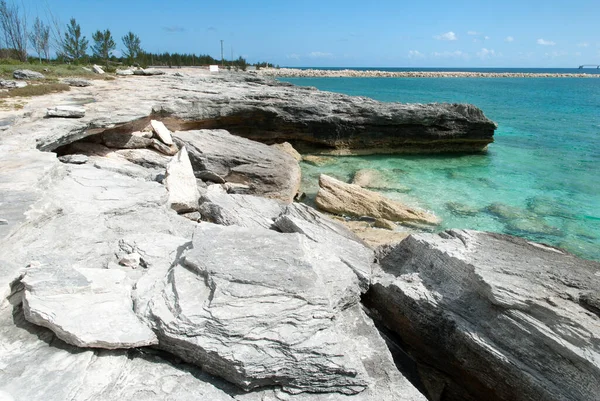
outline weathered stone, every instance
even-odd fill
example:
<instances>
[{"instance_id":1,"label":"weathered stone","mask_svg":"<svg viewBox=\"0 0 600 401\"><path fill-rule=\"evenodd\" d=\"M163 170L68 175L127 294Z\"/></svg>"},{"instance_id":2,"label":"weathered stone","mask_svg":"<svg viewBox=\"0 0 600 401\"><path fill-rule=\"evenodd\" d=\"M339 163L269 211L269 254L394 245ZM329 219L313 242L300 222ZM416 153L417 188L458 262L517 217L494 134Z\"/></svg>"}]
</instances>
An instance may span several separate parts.
<instances>
[{"instance_id":1,"label":"weathered stone","mask_svg":"<svg viewBox=\"0 0 600 401\"><path fill-rule=\"evenodd\" d=\"M136 136L146 138L152 138L153 135L152 132L144 131L135 131L131 133L132 136Z\"/></svg>"},{"instance_id":2,"label":"weathered stone","mask_svg":"<svg viewBox=\"0 0 600 401\"><path fill-rule=\"evenodd\" d=\"M224 186L223 187L228 194L242 194L247 195L252 193L251 188L247 185L235 183L226 183L222 185Z\"/></svg>"},{"instance_id":3,"label":"weathered stone","mask_svg":"<svg viewBox=\"0 0 600 401\"><path fill-rule=\"evenodd\" d=\"M365 299L368 306L376 310L385 325L392 329L418 364L425 383L438 383L431 393L438 393L441 384L444 399L485 400L595 400L600 392L600 348L596 335L600 330L600 322L597 315L579 302L589 294L597 294L600 287L600 264L580 259L551 247L504 235L470 231L452 230L439 234L412 235L380 256L381 269Z\"/></svg>"},{"instance_id":4,"label":"weathered stone","mask_svg":"<svg viewBox=\"0 0 600 401\"><path fill-rule=\"evenodd\" d=\"M397 225L393 222L389 220L385 219L379 219L381 218L377 219L376 219L374 223L374 227L379 228L390 230L394 231L397 227Z\"/></svg>"},{"instance_id":5,"label":"weathered stone","mask_svg":"<svg viewBox=\"0 0 600 401\"><path fill-rule=\"evenodd\" d=\"M27 82L21 81L8 80L0 79L0 88L5 89L9 89L22 88L28 86Z\"/></svg>"},{"instance_id":6,"label":"weathered stone","mask_svg":"<svg viewBox=\"0 0 600 401\"><path fill-rule=\"evenodd\" d=\"M462 216L474 216L481 212L479 208L457 202L447 202L445 205L446 208L454 214Z\"/></svg>"},{"instance_id":7,"label":"weathered stone","mask_svg":"<svg viewBox=\"0 0 600 401\"><path fill-rule=\"evenodd\" d=\"M332 157L325 156L311 155L305 155L307 156L303 156L302 160L307 163L315 166L320 167L332 164L334 163L336 159Z\"/></svg>"},{"instance_id":8,"label":"weathered stone","mask_svg":"<svg viewBox=\"0 0 600 401\"><path fill-rule=\"evenodd\" d=\"M391 200L377 193L362 188L357 185L347 184L326 175L322 174L319 179L319 191L315 200L316 205L321 209L335 214L355 216L369 216L379 219L384 219L397 222L411 222L427 224L439 224L439 219L435 216L425 212L409 208L402 204Z\"/></svg>"},{"instance_id":9,"label":"weathered stone","mask_svg":"<svg viewBox=\"0 0 600 401\"><path fill-rule=\"evenodd\" d=\"M165 74L165 72L161 70L157 69L135 69L137 70L133 70L133 74L136 75L150 76L163 75Z\"/></svg>"},{"instance_id":10,"label":"weathered stone","mask_svg":"<svg viewBox=\"0 0 600 401\"><path fill-rule=\"evenodd\" d=\"M144 313L159 337L160 347L190 362L202 366L203 370L222 377L247 390L258 387L276 385L293 392L340 392L346 394L361 393L368 385L368 376L362 363L353 351L355 344L340 327L348 315L343 311L358 303L360 294L357 277L341 260L329 254L328 250L298 234L282 234L270 230L219 226L206 223L198 225L194 235L193 248L185 253L183 264L173 267L164 283L164 290L150 300L138 299L135 303L139 313Z\"/></svg>"},{"instance_id":11,"label":"weathered stone","mask_svg":"<svg viewBox=\"0 0 600 401\"><path fill-rule=\"evenodd\" d=\"M120 271L101 269L73 269L62 267L58 268L46 267L30 268L21 280L25 288L23 303L26 319L35 324L49 328L60 338L67 343L81 347L89 347L111 349L140 347L159 343L154 333L134 315L131 294L131 285L126 283L126 274Z\"/></svg>"},{"instance_id":12,"label":"weathered stone","mask_svg":"<svg viewBox=\"0 0 600 401\"><path fill-rule=\"evenodd\" d=\"M361 221L349 220L341 220L340 223L350 230L353 233L372 248L375 249L384 245L388 245L398 243L405 239L410 233L408 232L392 231L384 229L374 228L371 223Z\"/></svg>"},{"instance_id":13,"label":"weathered stone","mask_svg":"<svg viewBox=\"0 0 600 401\"><path fill-rule=\"evenodd\" d=\"M66 78L61 81L71 86L76 87L87 87L92 85L91 81L79 78Z\"/></svg>"},{"instance_id":14,"label":"weathered stone","mask_svg":"<svg viewBox=\"0 0 600 401\"><path fill-rule=\"evenodd\" d=\"M15 79L28 80L32 80L45 79L44 75L38 72L30 70L24 69L19 69L21 70L16 70L13 72L13 76Z\"/></svg>"},{"instance_id":15,"label":"weathered stone","mask_svg":"<svg viewBox=\"0 0 600 401\"><path fill-rule=\"evenodd\" d=\"M207 170L203 170L201 171L196 171L195 174L196 177L204 181L207 181L219 184L223 184L226 182L224 178L217 174L211 171Z\"/></svg>"},{"instance_id":16,"label":"weathered stone","mask_svg":"<svg viewBox=\"0 0 600 401\"><path fill-rule=\"evenodd\" d=\"M367 247L363 241L343 226L321 214L317 211L303 204L294 203L288 206L275 222L275 226L284 233L301 233L313 241L324 246L332 254L340 258L359 278L363 290L367 290L371 277L371 269L374 258L373 251Z\"/></svg>"},{"instance_id":17,"label":"weathered stone","mask_svg":"<svg viewBox=\"0 0 600 401\"><path fill-rule=\"evenodd\" d=\"M272 228L274 221L282 212L284 205L280 201L249 195L238 195L226 193L224 188L219 185L210 185L200 197L200 205L199 210L203 220L217 224L229 226L234 225L251 228Z\"/></svg>"},{"instance_id":18,"label":"weathered stone","mask_svg":"<svg viewBox=\"0 0 600 401\"><path fill-rule=\"evenodd\" d=\"M120 70L122 69L117 69L116 71L116 75L123 76L125 76L134 75L134 71L130 69Z\"/></svg>"},{"instance_id":19,"label":"weathered stone","mask_svg":"<svg viewBox=\"0 0 600 401\"><path fill-rule=\"evenodd\" d=\"M198 210L198 204L199 194L193 169L185 147L182 147L177 155L174 156L167 166L166 173L165 184L169 192L168 203L169 207L180 213L186 213Z\"/></svg>"},{"instance_id":20,"label":"weathered stone","mask_svg":"<svg viewBox=\"0 0 600 401\"><path fill-rule=\"evenodd\" d=\"M68 154L70 155L65 155L58 157L59 160L64 163L71 164L84 164L88 162L89 158L88 156L81 154Z\"/></svg>"},{"instance_id":21,"label":"weathered stone","mask_svg":"<svg viewBox=\"0 0 600 401\"><path fill-rule=\"evenodd\" d=\"M56 106L51 108L48 108L46 113L47 117L53 117L74 118L81 118L85 116L86 111L84 107L80 106Z\"/></svg>"},{"instance_id":22,"label":"weathered stone","mask_svg":"<svg viewBox=\"0 0 600 401\"><path fill-rule=\"evenodd\" d=\"M97 74L105 74L105 72L101 67L97 65L93 65L92 67L92 71Z\"/></svg>"},{"instance_id":23,"label":"weathered stone","mask_svg":"<svg viewBox=\"0 0 600 401\"><path fill-rule=\"evenodd\" d=\"M151 125L154 132L163 143L169 146L173 145L173 141L172 138L171 133L161 121L153 120L151 120Z\"/></svg>"},{"instance_id":24,"label":"weathered stone","mask_svg":"<svg viewBox=\"0 0 600 401\"><path fill-rule=\"evenodd\" d=\"M217 174L222 177L228 182L243 184L249 186L253 194L281 200L287 203L291 203L299 187L301 173L298 164L291 156L278 150L263 144L234 136L223 130L200 130L198 131L181 131L173 133L174 140L180 146L185 146L188 150L193 167L196 172L209 171Z\"/></svg>"},{"instance_id":25,"label":"weathered stone","mask_svg":"<svg viewBox=\"0 0 600 401\"><path fill-rule=\"evenodd\" d=\"M302 155L295 150L291 144L287 142L282 142L284 143L279 143L271 145L273 147L279 150L288 154L298 161L298 162L302 161Z\"/></svg>"}]
</instances>

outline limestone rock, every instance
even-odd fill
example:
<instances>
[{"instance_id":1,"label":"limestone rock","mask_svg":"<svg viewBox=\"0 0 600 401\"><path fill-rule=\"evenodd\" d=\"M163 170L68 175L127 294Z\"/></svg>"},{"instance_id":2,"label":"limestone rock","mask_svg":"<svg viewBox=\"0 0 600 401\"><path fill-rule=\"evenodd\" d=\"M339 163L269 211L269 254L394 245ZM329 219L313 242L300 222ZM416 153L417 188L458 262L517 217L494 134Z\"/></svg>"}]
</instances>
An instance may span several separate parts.
<instances>
[{"instance_id":1,"label":"limestone rock","mask_svg":"<svg viewBox=\"0 0 600 401\"><path fill-rule=\"evenodd\" d=\"M207 170L202 170L204 171L199 171L195 173L195 176L200 179L204 181L207 181L219 184L223 184L226 182L224 178L217 174L211 171Z\"/></svg>"},{"instance_id":2,"label":"limestone rock","mask_svg":"<svg viewBox=\"0 0 600 401\"><path fill-rule=\"evenodd\" d=\"M125 76L134 75L134 71L130 69L120 70L122 69L117 69L116 71L116 75L123 76Z\"/></svg>"},{"instance_id":3,"label":"limestone rock","mask_svg":"<svg viewBox=\"0 0 600 401\"><path fill-rule=\"evenodd\" d=\"M310 155L305 155L307 156L303 156L302 160L307 163L315 166L320 167L332 164L335 162L335 158L326 156Z\"/></svg>"},{"instance_id":4,"label":"limestone rock","mask_svg":"<svg viewBox=\"0 0 600 401\"><path fill-rule=\"evenodd\" d=\"M105 74L105 72L101 67L97 65L93 65L92 68L93 72L97 74Z\"/></svg>"},{"instance_id":5,"label":"limestone rock","mask_svg":"<svg viewBox=\"0 0 600 401\"><path fill-rule=\"evenodd\" d=\"M136 317L133 311L131 295L131 286L125 283L126 275L120 271L101 269L86 269L52 268L47 266L38 268L29 268L21 281L25 287L23 303L26 318L32 323L50 328L57 336L67 343L81 347L89 347L111 349L140 347L159 343L154 333Z\"/></svg>"},{"instance_id":6,"label":"limestone rock","mask_svg":"<svg viewBox=\"0 0 600 401\"><path fill-rule=\"evenodd\" d=\"M21 81L8 80L0 79L0 88L5 89L9 89L22 88L28 86L27 82Z\"/></svg>"},{"instance_id":7,"label":"limestone rock","mask_svg":"<svg viewBox=\"0 0 600 401\"><path fill-rule=\"evenodd\" d=\"M383 177L379 171L372 169L362 169L355 172L353 179L351 183L358 186L366 188L383 188L387 185L383 182Z\"/></svg>"},{"instance_id":8,"label":"limestone rock","mask_svg":"<svg viewBox=\"0 0 600 401\"><path fill-rule=\"evenodd\" d=\"M600 324L597 314L579 301L588 294L597 294L600 287L600 264L580 259L551 247L504 235L460 230L451 230L440 234L426 234L412 235L399 244L388 249L380 258L381 269L365 299L366 304L377 311L385 325L393 330L417 362L425 383L436 383L436 390L429 386L430 395L443 389L444 399L487 400L595 400L600 392L600 359L600 346L597 340Z\"/></svg>"},{"instance_id":9,"label":"limestone rock","mask_svg":"<svg viewBox=\"0 0 600 401\"><path fill-rule=\"evenodd\" d=\"M250 228L272 228L274 221L282 212L284 205L280 201L249 195L228 194L220 185L210 185L200 197L200 205L199 210L203 220L217 224L229 226L234 225Z\"/></svg>"},{"instance_id":10,"label":"limestone rock","mask_svg":"<svg viewBox=\"0 0 600 401\"><path fill-rule=\"evenodd\" d=\"M185 147L182 147L178 154L174 156L167 166L166 173L165 184L169 192L168 203L169 207L180 213L192 212L198 210L198 204L199 194L194 174L190 160Z\"/></svg>"},{"instance_id":11,"label":"limestone rock","mask_svg":"<svg viewBox=\"0 0 600 401\"><path fill-rule=\"evenodd\" d=\"M165 74L165 72L161 70L157 69L135 69L137 70L133 70L133 74L136 75L150 76L163 75Z\"/></svg>"},{"instance_id":12,"label":"limestone rock","mask_svg":"<svg viewBox=\"0 0 600 401\"><path fill-rule=\"evenodd\" d=\"M85 108L81 106L55 106L47 109L47 117L53 117L74 118L81 118L85 116Z\"/></svg>"},{"instance_id":13,"label":"limestone rock","mask_svg":"<svg viewBox=\"0 0 600 401\"><path fill-rule=\"evenodd\" d=\"M77 87L87 87L92 85L91 81L79 78L67 78L62 80L62 81L70 86Z\"/></svg>"},{"instance_id":14,"label":"limestone rock","mask_svg":"<svg viewBox=\"0 0 600 401\"><path fill-rule=\"evenodd\" d=\"M15 79L26 80L32 80L45 79L44 75L38 72L26 69L19 69L21 70L16 70L13 72L13 76Z\"/></svg>"},{"instance_id":15,"label":"limestone rock","mask_svg":"<svg viewBox=\"0 0 600 401\"><path fill-rule=\"evenodd\" d=\"M409 208L402 204L391 200L377 193L362 188L357 185L347 184L326 175L322 174L319 179L319 191L315 200L316 205L321 209L335 214L355 216L369 216L378 219L385 219L390 221L401 222L431 224L438 224L439 220L435 215Z\"/></svg>"},{"instance_id":16,"label":"limestone rock","mask_svg":"<svg viewBox=\"0 0 600 401\"><path fill-rule=\"evenodd\" d=\"M295 203L288 206L275 222L275 226L284 233L301 233L313 241L324 246L331 253L338 257L353 270L361 282L362 290L366 291L371 279L371 270L374 259L373 251L367 247L363 241L343 226L328 218L312 208L303 204Z\"/></svg>"},{"instance_id":17,"label":"limestone rock","mask_svg":"<svg viewBox=\"0 0 600 401\"><path fill-rule=\"evenodd\" d=\"M194 235L193 248L186 252L182 264L173 267L164 283L164 290L149 300L140 299L135 302L141 314L146 310L148 322L154 326L162 348L247 390L259 387L277 385L291 392L337 392L356 395L368 387L368 374L354 351L356 345L342 328L348 316L347 309L358 304L360 293L357 277L341 260L329 254L328 250L298 234L283 234L270 230L232 226L226 227L205 223L198 226Z\"/></svg>"},{"instance_id":18,"label":"limestone rock","mask_svg":"<svg viewBox=\"0 0 600 401\"><path fill-rule=\"evenodd\" d=\"M288 154L298 161L298 162L302 161L302 155L295 150L291 144L287 142L282 142L284 143L279 143L271 145L273 147Z\"/></svg>"},{"instance_id":19,"label":"limestone rock","mask_svg":"<svg viewBox=\"0 0 600 401\"><path fill-rule=\"evenodd\" d=\"M89 158L88 156L80 154L68 154L70 155L65 155L61 156L58 158L61 162L71 164L84 164L88 162Z\"/></svg>"},{"instance_id":20,"label":"limestone rock","mask_svg":"<svg viewBox=\"0 0 600 401\"><path fill-rule=\"evenodd\" d=\"M249 186L252 194L278 199L287 203L291 203L299 187L301 173L298 163L289 155L266 145L235 136L223 130L200 130L196 131L180 131L173 133L174 140L180 146L186 146L195 172L209 171L222 177L228 182L243 184Z\"/></svg>"},{"instance_id":21,"label":"limestone rock","mask_svg":"<svg viewBox=\"0 0 600 401\"><path fill-rule=\"evenodd\" d=\"M153 120L151 120L151 125L153 130L159 138L163 143L169 146L173 145L173 141L172 138L171 133L161 121Z\"/></svg>"}]
</instances>

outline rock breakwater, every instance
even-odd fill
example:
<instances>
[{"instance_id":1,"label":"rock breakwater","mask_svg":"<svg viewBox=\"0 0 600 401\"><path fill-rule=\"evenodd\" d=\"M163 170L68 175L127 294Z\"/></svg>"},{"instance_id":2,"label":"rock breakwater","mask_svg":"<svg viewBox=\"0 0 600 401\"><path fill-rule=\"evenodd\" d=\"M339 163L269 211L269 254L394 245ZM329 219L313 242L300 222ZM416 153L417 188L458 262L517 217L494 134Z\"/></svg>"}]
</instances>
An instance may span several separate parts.
<instances>
[{"instance_id":1,"label":"rock breakwater","mask_svg":"<svg viewBox=\"0 0 600 401\"><path fill-rule=\"evenodd\" d=\"M353 70L349 69L339 70L304 69L288 68L266 68L258 71L257 75L272 77L291 77L295 78L314 77L332 78L337 77L359 78L363 77L372 78L600 78L600 74L574 73L534 73L512 72L490 72L444 71L392 71L370 70Z\"/></svg>"}]
</instances>

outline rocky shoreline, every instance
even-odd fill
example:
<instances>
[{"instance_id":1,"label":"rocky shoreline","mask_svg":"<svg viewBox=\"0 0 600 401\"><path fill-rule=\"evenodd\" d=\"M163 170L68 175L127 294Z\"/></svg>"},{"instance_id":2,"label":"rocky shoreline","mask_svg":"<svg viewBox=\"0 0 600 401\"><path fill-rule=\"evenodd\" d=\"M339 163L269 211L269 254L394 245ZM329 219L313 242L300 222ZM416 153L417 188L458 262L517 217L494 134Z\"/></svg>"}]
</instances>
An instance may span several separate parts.
<instances>
[{"instance_id":1,"label":"rocky shoreline","mask_svg":"<svg viewBox=\"0 0 600 401\"><path fill-rule=\"evenodd\" d=\"M376 172L364 170L350 184L322 174L317 205L325 211L367 222L387 236L384 246L368 245L347 228L316 209L296 201L300 182L299 154L284 139L301 143L330 140L316 125L335 130L335 139L372 132L364 121L376 121L402 136L410 118L410 137L430 145L473 137L491 140L495 125L472 105L384 105L374 101L298 88L244 74L210 74L192 70L162 75L130 75L30 101L22 110L3 114L0 149L0 400L68 400L72 401L195 399L251 401L281 400L312 401L595 400L600 392L600 265L547 246L504 235L461 230L411 235L401 241L378 227L395 228L397 224L436 226L437 217L392 201L365 188L377 180ZM377 134L368 138L379 152L392 140ZM357 152L345 139L337 150ZM442 127L452 127L452 135L443 140ZM48 108L63 112L49 116Z\"/></svg>"},{"instance_id":2,"label":"rocky shoreline","mask_svg":"<svg viewBox=\"0 0 600 401\"><path fill-rule=\"evenodd\" d=\"M351 69L337 70L305 69L295 68L264 68L257 71L257 75L272 77L305 78L315 77L332 78L336 77L359 78L463 78L600 78L600 74L578 73L525 73L517 72L513 73L505 72L501 73L491 72L468 72L454 71L450 72L434 71L391 71L369 70L349 70Z\"/></svg>"}]
</instances>

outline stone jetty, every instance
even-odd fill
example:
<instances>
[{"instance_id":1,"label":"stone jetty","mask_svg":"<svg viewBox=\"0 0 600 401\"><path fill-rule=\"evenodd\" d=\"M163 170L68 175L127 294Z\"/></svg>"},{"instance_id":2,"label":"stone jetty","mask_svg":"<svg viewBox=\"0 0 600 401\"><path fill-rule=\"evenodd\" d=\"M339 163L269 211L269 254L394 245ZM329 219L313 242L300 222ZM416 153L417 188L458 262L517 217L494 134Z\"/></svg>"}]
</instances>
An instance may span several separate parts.
<instances>
[{"instance_id":1,"label":"stone jetty","mask_svg":"<svg viewBox=\"0 0 600 401\"><path fill-rule=\"evenodd\" d=\"M337 70L307 69L293 68L265 68L257 71L257 75L275 77L290 77L294 78L311 77L340 77L359 78L363 77L370 78L600 78L600 74L576 73L538 73L508 72L481 72L441 71L391 71L369 70L353 70L349 69Z\"/></svg>"}]
</instances>

